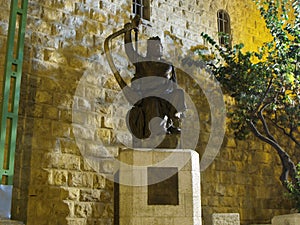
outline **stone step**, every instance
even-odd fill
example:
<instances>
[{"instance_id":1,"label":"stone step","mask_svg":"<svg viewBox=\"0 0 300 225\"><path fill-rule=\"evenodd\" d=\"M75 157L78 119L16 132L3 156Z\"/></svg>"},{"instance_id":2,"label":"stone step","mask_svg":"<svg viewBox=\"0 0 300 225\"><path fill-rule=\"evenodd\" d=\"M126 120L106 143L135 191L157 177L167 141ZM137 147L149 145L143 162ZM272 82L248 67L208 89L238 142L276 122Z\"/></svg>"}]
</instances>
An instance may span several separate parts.
<instances>
[{"instance_id":1,"label":"stone step","mask_svg":"<svg viewBox=\"0 0 300 225\"><path fill-rule=\"evenodd\" d=\"M6 219L1 219L0 217L0 225L24 225L24 223L19 221L12 220Z\"/></svg>"}]
</instances>

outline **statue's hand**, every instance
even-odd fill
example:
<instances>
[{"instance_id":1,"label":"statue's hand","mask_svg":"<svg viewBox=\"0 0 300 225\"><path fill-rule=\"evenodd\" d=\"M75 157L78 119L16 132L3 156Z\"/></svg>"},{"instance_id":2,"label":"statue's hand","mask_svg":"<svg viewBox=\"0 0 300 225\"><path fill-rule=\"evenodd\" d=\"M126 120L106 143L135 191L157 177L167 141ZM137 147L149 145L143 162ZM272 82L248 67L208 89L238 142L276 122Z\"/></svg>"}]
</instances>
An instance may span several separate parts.
<instances>
[{"instance_id":1,"label":"statue's hand","mask_svg":"<svg viewBox=\"0 0 300 225\"><path fill-rule=\"evenodd\" d=\"M127 30L125 31L129 31L133 29L132 23L126 23L124 26L124 28Z\"/></svg>"},{"instance_id":2,"label":"statue's hand","mask_svg":"<svg viewBox=\"0 0 300 225\"><path fill-rule=\"evenodd\" d=\"M139 15L136 15L131 21L131 23L126 23L124 26L124 28L128 31L134 29L136 29L136 31L141 23L141 20Z\"/></svg>"},{"instance_id":3,"label":"statue's hand","mask_svg":"<svg viewBox=\"0 0 300 225\"><path fill-rule=\"evenodd\" d=\"M132 25L134 29L137 29L141 23L141 19L139 15L135 15L135 16L132 20Z\"/></svg>"}]
</instances>

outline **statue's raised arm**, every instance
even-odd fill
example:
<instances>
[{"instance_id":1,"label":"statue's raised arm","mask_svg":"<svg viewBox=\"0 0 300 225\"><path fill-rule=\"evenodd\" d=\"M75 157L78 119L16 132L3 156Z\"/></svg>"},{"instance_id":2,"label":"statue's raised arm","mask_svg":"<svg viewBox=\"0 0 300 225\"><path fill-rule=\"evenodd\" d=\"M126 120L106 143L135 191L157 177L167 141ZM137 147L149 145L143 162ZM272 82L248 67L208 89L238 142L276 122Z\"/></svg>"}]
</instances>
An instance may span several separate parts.
<instances>
[{"instance_id":1,"label":"statue's raised arm","mask_svg":"<svg viewBox=\"0 0 300 225\"><path fill-rule=\"evenodd\" d=\"M125 41L126 45L125 46L125 50L129 58L132 62L139 59L140 55L133 49L131 37L131 32L133 29L137 29L141 22L140 23L140 18L139 16L135 16L132 21L133 22L125 24L124 28L110 35L105 39L104 44L104 48L107 60L112 71L121 89L125 88L127 85L125 81L124 81L115 65L112 57L110 48L109 43L111 40L123 34L125 34Z\"/></svg>"},{"instance_id":2,"label":"statue's raised arm","mask_svg":"<svg viewBox=\"0 0 300 225\"><path fill-rule=\"evenodd\" d=\"M145 58L139 54L138 55L137 49L135 49L133 48L132 39L132 30L136 30L134 31L137 32L138 27L141 23L140 17L137 14L132 20L132 22L124 25L124 29L126 30L124 37L125 49L127 55L130 61L133 63L141 61Z\"/></svg>"},{"instance_id":3,"label":"statue's raised arm","mask_svg":"<svg viewBox=\"0 0 300 225\"><path fill-rule=\"evenodd\" d=\"M140 16L135 16L131 23L124 24L124 28L110 35L105 39L104 44L104 48L106 57L109 65L118 84L122 90L127 100L132 104L134 104L139 97L137 93L132 90L126 83L120 74L114 63L114 62L113 58L111 54L110 43L111 40L125 33L125 37L126 41L127 39L131 41L131 32L133 29L137 29L140 24ZM132 48L132 43L130 42L127 47L125 45L126 50L125 48L126 53L130 55L130 57L136 57L131 59L139 59L138 57L142 57Z\"/></svg>"}]
</instances>

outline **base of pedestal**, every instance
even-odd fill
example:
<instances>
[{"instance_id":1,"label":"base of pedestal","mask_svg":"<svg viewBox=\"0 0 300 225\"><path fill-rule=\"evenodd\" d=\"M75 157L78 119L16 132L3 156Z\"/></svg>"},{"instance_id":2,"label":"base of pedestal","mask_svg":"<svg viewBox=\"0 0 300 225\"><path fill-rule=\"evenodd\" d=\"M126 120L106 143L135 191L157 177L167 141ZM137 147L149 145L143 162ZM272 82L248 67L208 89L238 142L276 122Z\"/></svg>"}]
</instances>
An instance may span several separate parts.
<instances>
[{"instance_id":1,"label":"base of pedestal","mask_svg":"<svg viewBox=\"0 0 300 225\"><path fill-rule=\"evenodd\" d=\"M168 224L201 225L201 212L200 179L199 156L197 152L190 150L173 150L167 149L145 150L137 150L127 149L120 152L120 161L125 163L120 165L119 176L119 225L151 225L155 224L168 225Z\"/></svg>"}]
</instances>

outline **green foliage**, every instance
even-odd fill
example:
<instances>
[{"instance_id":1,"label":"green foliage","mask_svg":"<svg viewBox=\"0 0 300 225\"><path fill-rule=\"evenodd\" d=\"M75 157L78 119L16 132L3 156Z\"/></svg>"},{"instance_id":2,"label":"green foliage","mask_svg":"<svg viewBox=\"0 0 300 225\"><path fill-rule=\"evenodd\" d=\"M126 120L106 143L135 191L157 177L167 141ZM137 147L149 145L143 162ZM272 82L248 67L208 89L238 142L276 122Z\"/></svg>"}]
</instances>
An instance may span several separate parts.
<instances>
[{"instance_id":1,"label":"green foliage","mask_svg":"<svg viewBox=\"0 0 300 225\"><path fill-rule=\"evenodd\" d=\"M300 117L300 85L299 61L300 57L300 25L299 21L300 9L298 1L281 0L261 1L255 0L270 32L273 38L271 41L267 42L256 51L242 51L245 44L239 44L232 47L223 47L218 45L209 35L202 33L203 38L214 47L220 57L214 63L209 65L213 73L217 79L222 85L226 93L233 97L236 101L236 105L230 109L229 114L233 120L232 127L235 130L238 137L242 138L250 132L247 123L250 121L256 123L258 118L258 113L263 109L265 116L280 127L296 129L300 124L299 115ZM289 13L288 7L289 3L294 10L295 16L294 20L288 18Z\"/></svg>"},{"instance_id":2,"label":"green foliage","mask_svg":"<svg viewBox=\"0 0 300 225\"><path fill-rule=\"evenodd\" d=\"M234 131L237 138L245 138L251 132L255 134L261 140L271 145L277 152L281 160L283 168L282 174L280 178L283 185L290 191L300 210L300 186L299 165L297 170L295 165L286 151L282 148L272 132L283 132L283 134L296 144L295 146L300 147L299 137L300 113L300 7L299 0L253 0L257 5L271 35L271 40L258 47L257 51L243 51L244 44L221 46L207 34L201 34L205 41L211 45L213 54L218 56L214 61L207 64L214 75L222 86L225 93L229 95L235 100L235 104L228 107L229 115L231 119L231 127Z\"/></svg>"},{"instance_id":3,"label":"green foliage","mask_svg":"<svg viewBox=\"0 0 300 225\"><path fill-rule=\"evenodd\" d=\"M294 199L295 205L295 206L298 212L300 212L300 191L298 187L291 182L289 181L287 181L287 188L289 192L288 197L290 197L293 201ZM298 163L297 166L297 172L296 177L297 177L299 181L300 179L300 163ZM298 186L300 185L298 182Z\"/></svg>"}]
</instances>

